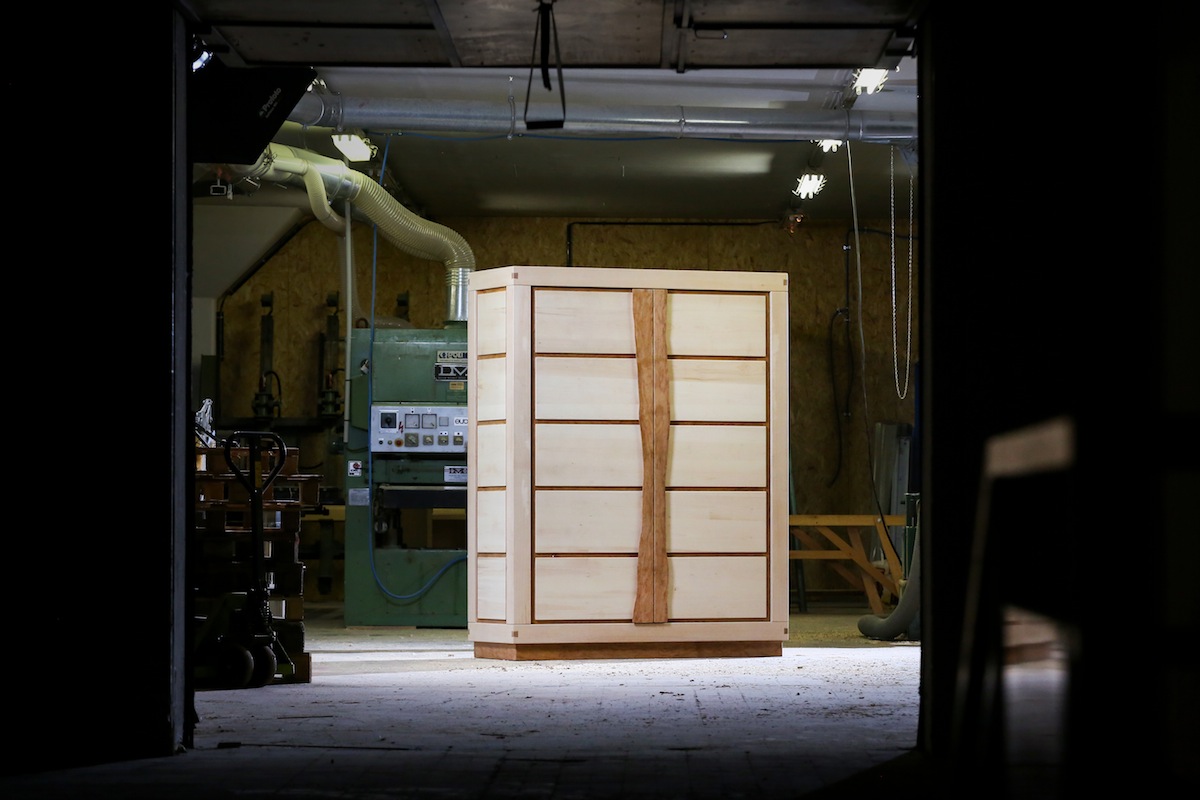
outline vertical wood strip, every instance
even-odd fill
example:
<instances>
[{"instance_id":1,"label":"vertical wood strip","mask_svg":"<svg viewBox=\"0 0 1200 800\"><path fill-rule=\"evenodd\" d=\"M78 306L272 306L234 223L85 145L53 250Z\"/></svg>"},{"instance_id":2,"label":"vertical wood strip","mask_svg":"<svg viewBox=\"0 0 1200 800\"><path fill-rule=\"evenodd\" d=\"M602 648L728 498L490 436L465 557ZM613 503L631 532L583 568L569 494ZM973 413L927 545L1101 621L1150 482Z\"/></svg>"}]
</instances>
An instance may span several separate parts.
<instances>
[{"instance_id":1,"label":"vertical wood strip","mask_svg":"<svg viewBox=\"0 0 1200 800\"><path fill-rule=\"evenodd\" d=\"M664 494L666 447L660 443L661 407L666 405L665 392L659 388L660 383L666 388L666 360L659 361L665 351L665 292L661 290L636 289L632 291L635 347L638 381L639 415L643 463L641 529L639 538L633 623L657 623L666 621L666 607L665 498Z\"/></svg>"},{"instance_id":2,"label":"vertical wood strip","mask_svg":"<svg viewBox=\"0 0 1200 800\"><path fill-rule=\"evenodd\" d=\"M662 288L653 291L653 416L653 434L654 438L652 471L654 476L653 492L655 497L653 522L654 540L654 621L660 623L668 622L669 569L667 547L666 481L671 417L669 398L669 366L667 356L667 291Z\"/></svg>"}]
</instances>

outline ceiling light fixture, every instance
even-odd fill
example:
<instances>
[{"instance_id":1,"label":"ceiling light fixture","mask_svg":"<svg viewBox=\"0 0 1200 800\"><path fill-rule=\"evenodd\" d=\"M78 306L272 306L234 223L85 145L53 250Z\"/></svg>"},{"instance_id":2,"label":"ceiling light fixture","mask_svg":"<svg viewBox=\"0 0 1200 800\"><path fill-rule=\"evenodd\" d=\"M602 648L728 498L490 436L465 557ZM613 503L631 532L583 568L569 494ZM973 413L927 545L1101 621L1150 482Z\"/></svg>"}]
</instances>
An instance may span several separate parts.
<instances>
[{"instance_id":1,"label":"ceiling light fixture","mask_svg":"<svg viewBox=\"0 0 1200 800\"><path fill-rule=\"evenodd\" d=\"M836 152L843 142L838 139L825 139L823 140L811 140L818 145L823 152L827 153L832 152Z\"/></svg>"},{"instance_id":2,"label":"ceiling light fixture","mask_svg":"<svg viewBox=\"0 0 1200 800\"><path fill-rule=\"evenodd\" d=\"M812 173L806 173L797 179L797 187L791 192L802 199L811 199L822 190L826 182L825 176Z\"/></svg>"},{"instance_id":3,"label":"ceiling light fixture","mask_svg":"<svg viewBox=\"0 0 1200 800\"><path fill-rule=\"evenodd\" d=\"M202 50L197 54L192 63L192 71L195 72L206 66L213 57L213 52L206 50Z\"/></svg>"},{"instance_id":4,"label":"ceiling light fixture","mask_svg":"<svg viewBox=\"0 0 1200 800\"><path fill-rule=\"evenodd\" d=\"M332 138L334 144L351 162L359 162L370 161L374 154L374 149L368 141L357 135L340 135L334 134Z\"/></svg>"},{"instance_id":5,"label":"ceiling light fixture","mask_svg":"<svg viewBox=\"0 0 1200 800\"><path fill-rule=\"evenodd\" d=\"M859 69L853 88L856 95L867 94L872 94L881 90L889 75L889 71L884 69L869 68Z\"/></svg>"}]
</instances>

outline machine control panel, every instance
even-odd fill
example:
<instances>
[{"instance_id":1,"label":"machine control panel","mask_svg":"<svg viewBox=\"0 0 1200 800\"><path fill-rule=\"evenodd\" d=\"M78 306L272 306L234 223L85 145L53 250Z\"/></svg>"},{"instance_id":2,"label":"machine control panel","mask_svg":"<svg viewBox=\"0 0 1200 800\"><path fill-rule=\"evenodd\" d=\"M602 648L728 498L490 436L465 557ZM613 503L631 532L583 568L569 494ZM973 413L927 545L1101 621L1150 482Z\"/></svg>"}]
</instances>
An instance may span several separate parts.
<instances>
[{"instance_id":1,"label":"machine control panel","mask_svg":"<svg viewBox=\"0 0 1200 800\"><path fill-rule=\"evenodd\" d=\"M467 408L463 406L431 406L402 404L376 404L372 407L370 440L372 453L465 453L467 438Z\"/></svg>"}]
</instances>

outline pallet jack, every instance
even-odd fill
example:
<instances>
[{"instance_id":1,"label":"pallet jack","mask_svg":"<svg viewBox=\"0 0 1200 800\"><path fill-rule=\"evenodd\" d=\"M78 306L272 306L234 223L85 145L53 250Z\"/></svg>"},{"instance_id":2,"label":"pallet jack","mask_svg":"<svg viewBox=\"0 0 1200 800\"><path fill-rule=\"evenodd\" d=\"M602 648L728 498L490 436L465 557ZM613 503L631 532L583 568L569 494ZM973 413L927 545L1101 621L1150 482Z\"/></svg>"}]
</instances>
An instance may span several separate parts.
<instances>
[{"instance_id":1,"label":"pallet jack","mask_svg":"<svg viewBox=\"0 0 1200 800\"><path fill-rule=\"evenodd\" d=\"M295 673L295 666L273 629L270 602L271 583L264 568L263 495L285 466L287 448L281 437L273 432L239 431L223 441L225 459L236 478L249 493L251 528L251 576L248 590L225 593L218 598L213 608L203 617L199 617L194 644L194 676L197 687L227 689L255 688L267 685L278 675L289 676ZM242 471L230 452L237 441L244 441L249 454L248 471ZM261 467L264 452L275 452L274 464L265 476Z\"/></svg>"}]
</instances>

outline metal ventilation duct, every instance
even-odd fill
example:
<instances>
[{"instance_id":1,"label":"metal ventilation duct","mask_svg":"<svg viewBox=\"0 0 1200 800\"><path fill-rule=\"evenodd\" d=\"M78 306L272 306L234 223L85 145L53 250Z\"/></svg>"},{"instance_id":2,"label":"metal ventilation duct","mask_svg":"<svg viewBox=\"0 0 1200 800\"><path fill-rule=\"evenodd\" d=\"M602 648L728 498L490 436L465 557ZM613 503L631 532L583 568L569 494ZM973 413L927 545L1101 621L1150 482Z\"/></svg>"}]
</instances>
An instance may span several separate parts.
<instances>
[{"instance_id":1,"label":"metal ventilation duct","mask_svg":"<svg viewBox=\"0 0 1200 800\"><path fill-rule=\"evenodd\" d=\"M793 138L797 140L831 139L902 145L917 140L918 114L882 111L830 110L800 111L780 109L669 106L571 106L562 127L556 133L566 135L659 135L683 138L722 137L747 140ZM434 101L414 99L382 99L308 93L301 99L287 119L305 126L378 130L433 131L473 133L516 133L525 127L518 110L512 105L474 101Z\"/></svg>"}]
</instances>

